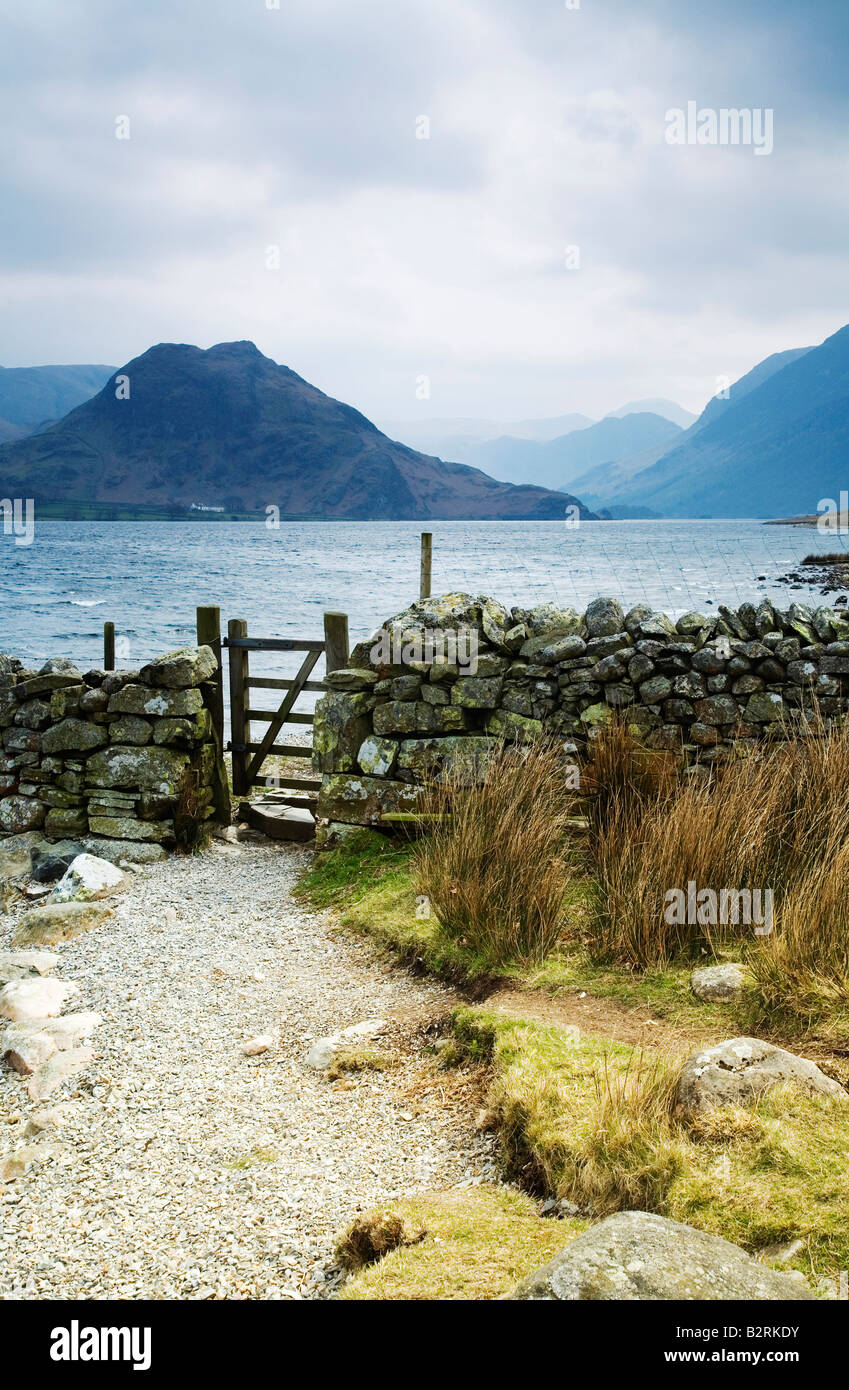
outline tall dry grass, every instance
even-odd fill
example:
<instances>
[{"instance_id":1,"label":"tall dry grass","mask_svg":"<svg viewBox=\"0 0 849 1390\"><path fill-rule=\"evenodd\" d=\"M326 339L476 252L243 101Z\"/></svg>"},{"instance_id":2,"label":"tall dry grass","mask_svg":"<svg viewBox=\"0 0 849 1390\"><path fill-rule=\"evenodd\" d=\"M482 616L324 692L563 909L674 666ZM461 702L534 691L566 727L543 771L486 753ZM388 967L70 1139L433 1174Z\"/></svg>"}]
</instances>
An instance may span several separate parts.
<instances>
[{"instance_id":1,"label":"tall dry grass","mask_svg":"<svg viewBox=\"0 0 849 1390\"><path fill-rule=\"evenodd\" d=\"M722 764L710 777L681 779L673 795L663 795L654 800L620 799L594 841L598 889L591 931L591 949L596 956L642 968L717 947L735 936L755 941L752 925L721 926L666 922L667 891L695 882L698 888L773 890L779 931L785 911L793 904L796 958L820 959L835 978L842 958L834 940L844 936L834 913L845 877L843 850L849 843L849 727L827 728L817 719L807 736L768 745L749 757Z\"/></svg>"},{"instance_id":2,"label":"tall dry grass","mask_svg":"<svg viewBox=\"0 0 849 1390\"><path fill-rule=\"evenodd\" d=\"M849 1035L849 843L842 844L800 882L791 886L782 903L778 928L771 936L757 938L747 956L747 966L755 984L748 1001L752 1027L767 1024L791 1031L804 1031L827 1024L826 1031L842 1044Z\"/></svg>"},{"instance_id":3,"label":"tall dry grass","mask_svg":"<svg viewBox=\"0 0 849 1390\"><path fill-rule=\"evenodd\" d=\"M591 831L595 837L602 835L612 824L625 818L639 820L647 809L655 803L668 801L675 793L682 767L681 755L647 749L634 739L625 717L615 715L600 731L598 736L588 748L588 757L581 774L581 787Z\"/></svg>"},{"instance_id":4,"label":"tall dry grass","mask_svg":"<svg viewBox=\"0 0 849 1390\"><path fill-rule=\"evenodd\" d=\"M440 931L488 964L499 965L512 960L527 964L540 962L559 941L564 925L564 900L571 872L567 855L567 823L576 806L569 765L560 745L546 742L526 747L509 746L489 758L479 784L470 786L467 768L450 769L432 795L433 826L419 844L414 857L417 892L427 896L440 924Z\"/></svg>"}]
</instances>

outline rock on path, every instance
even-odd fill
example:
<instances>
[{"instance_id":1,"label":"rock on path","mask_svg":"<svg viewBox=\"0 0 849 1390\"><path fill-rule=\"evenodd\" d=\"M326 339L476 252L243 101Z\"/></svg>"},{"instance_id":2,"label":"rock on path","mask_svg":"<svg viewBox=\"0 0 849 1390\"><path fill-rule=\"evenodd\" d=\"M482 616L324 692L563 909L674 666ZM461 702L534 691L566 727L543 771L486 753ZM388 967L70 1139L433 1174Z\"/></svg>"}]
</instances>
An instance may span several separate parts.
<instances>
[{"instance_id":1,"label":"rock on path","mask_svg":"<svg viewBox=\"0 0 849 1390\"><path fill-rule=\"evenodd\" d=\"M316 1298L333 1291L332 1238L358 1211L415 1191L489 1179L495 1174L491 1139L474 1131L475 1096L454 1091L459 1081L435 1070L417 1030L455 1002L448 990L381 964L369 945L333 930L332 923L297 906L289 893L304 852L286 845L216 844L201 856L151 865L135 876L105 924L60 946L60 976L81 988L74 1007L102 1014L91 1061L50 1098L50 1107L30 1102L20 1076L8 1068L0 1074L1 1162L24 1153L26 1174L0 1187L0 1296L7 1298ZM385 1030L368 1044L393 1054L396 1064L384 1072L364 1071L335 1084L304 1064L315 1039L375 1016L387 1021ZM253 1056L244 1055L243 1043L260 1037L272 1045ZM14 919L4 919L0 948L14 929Z\"/></svg>"}]
</instances>

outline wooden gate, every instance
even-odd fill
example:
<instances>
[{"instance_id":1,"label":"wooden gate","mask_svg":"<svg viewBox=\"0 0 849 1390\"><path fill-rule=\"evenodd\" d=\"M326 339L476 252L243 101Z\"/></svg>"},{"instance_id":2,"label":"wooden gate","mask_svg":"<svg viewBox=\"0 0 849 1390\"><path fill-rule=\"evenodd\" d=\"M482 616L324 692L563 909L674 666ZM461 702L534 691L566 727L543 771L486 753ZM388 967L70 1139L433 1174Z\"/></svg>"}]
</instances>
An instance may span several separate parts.
<instances>
[{"instance_id":1,"label":"wooden gate","mask_svg":"<svg viewBox=\"0 0 849 1390\"><path fill-rule=\"evenodd\" d=\"M324 674L344 667L348 660L348 622L346 614L325 613L323 639L249 637L245 620L230 619L224 646L228 648L229 672L232 773L233 793L248 798L253 787L270 784L273 789L257 803L245 802L245 813L252 819L251 811L260 808L301 808L313 813L321 783L309 767L307 776L272 776L263 772L263 765L269 756L311 760L312 746L275 742L284 725L313 726L313 713L294 710L299 696L305 692L323 692L323 682L309 677L324 656ZM250 652L296 652L304 654L300 668L292 679L250 675ZM270 690L286 692L277 708L263 707L253 692ZM259 743L251 739L251 724L267 724L267 728ZM280 837L289 838L286 833L287 817L280 809ZM288 825L294 830L296 818L288 817ZM309 822L302 818L300 825L309 830Z\"/></svg>"}]
</instances>

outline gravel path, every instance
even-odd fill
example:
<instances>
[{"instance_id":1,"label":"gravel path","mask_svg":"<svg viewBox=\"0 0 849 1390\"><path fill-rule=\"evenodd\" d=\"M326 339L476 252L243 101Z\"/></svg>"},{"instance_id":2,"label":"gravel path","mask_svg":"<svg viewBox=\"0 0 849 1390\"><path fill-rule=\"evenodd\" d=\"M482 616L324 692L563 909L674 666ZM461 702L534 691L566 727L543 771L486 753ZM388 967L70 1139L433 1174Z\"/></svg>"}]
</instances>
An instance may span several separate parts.
<instances>
[{"instance_id":1,"label":"gravel path","mask_svg":"<svg viewBox=\"0 0 849 1390\"><path fill-rule=\"evenodd\" d=\"M216 843L200 857L168 860L132 875L112 921L60 947L56 976L79 983L82 993L70 1008L98 1010L105 1020L92 1039L96 1060L40 1107L30 1104L20 1077L4 1068L0 1077L0 1157L33 1143L40 1159L26 1176L0 1188L0 1296L7 1298L322 1298L333 1292L340 1277L332 1268L332 1235L361 1209L413 1192L494 1178L493 1141L473 1128L478 1097L463 1073L437 1072L421 1029L453 1005L452 993L433 981L416 979L380 961L369 946L296 905L289 892L304 852L293 846ZM388 1023L373 1045L390 1054L393 1065L333 1082L303 1063L315 1038L377 1015ZM31 1116L65 1101L66 1122L33 1138ZM242 1054L242 1041L267 1032L276 1036L273 1048L254 1058ZM8 945L12 923L2 918L0 947Z\"/></svg>"}]
</instances>

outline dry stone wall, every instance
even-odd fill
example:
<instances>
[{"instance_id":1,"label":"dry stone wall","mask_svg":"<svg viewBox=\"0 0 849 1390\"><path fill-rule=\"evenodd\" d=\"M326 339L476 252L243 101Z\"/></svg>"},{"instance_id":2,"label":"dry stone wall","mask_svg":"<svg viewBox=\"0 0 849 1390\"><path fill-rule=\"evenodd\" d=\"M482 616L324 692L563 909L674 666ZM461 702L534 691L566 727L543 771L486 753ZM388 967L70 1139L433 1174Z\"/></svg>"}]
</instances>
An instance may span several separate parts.
<instances>
[{"instance_id":1,"label":"dry stone wall","mask_svg":"<svg viewBox=\"0 0 849 1390\"><path fill-rule=\"evenodd\" d=\"M392 619L351 653L349 667L328 675L314 724L314 768L323 775L317 813L328 821L373 825L417 811L423 785L458 760L475 773L484 766L489 750L507 741L531 741L548 732L579 749L618 710L649 749L682 750L691 761L709 762L737 755L764 739L786 738L811 719L815 707L829 720L849 712L849 617L838 608L742 604L737 610L720 605L715 615L689 611L676 620L641 604L626 613L614 598L600 596L583 612L551 605L508 609L492 598L455 593L424 600Z\"/></svg>"},{"instance_id":2,"label":"dry stone wall","mask_svg":"<svg viewBox=\"0 0 849 1390\"><path fill-rule=\"evenodd\" d=\"M214 790L224 772L212 722L210 681L217 669L212 649L202 646L171 651L138 671L79 671L68 657L49 660L37 671L26 669L16 659L0 654L0 837L37 830L50 839L78 838L83 835L167 844L175 838L174 813L180 785L186 771L193 774L203 816L213 815Z\"/></svg>"}]
</instances>

